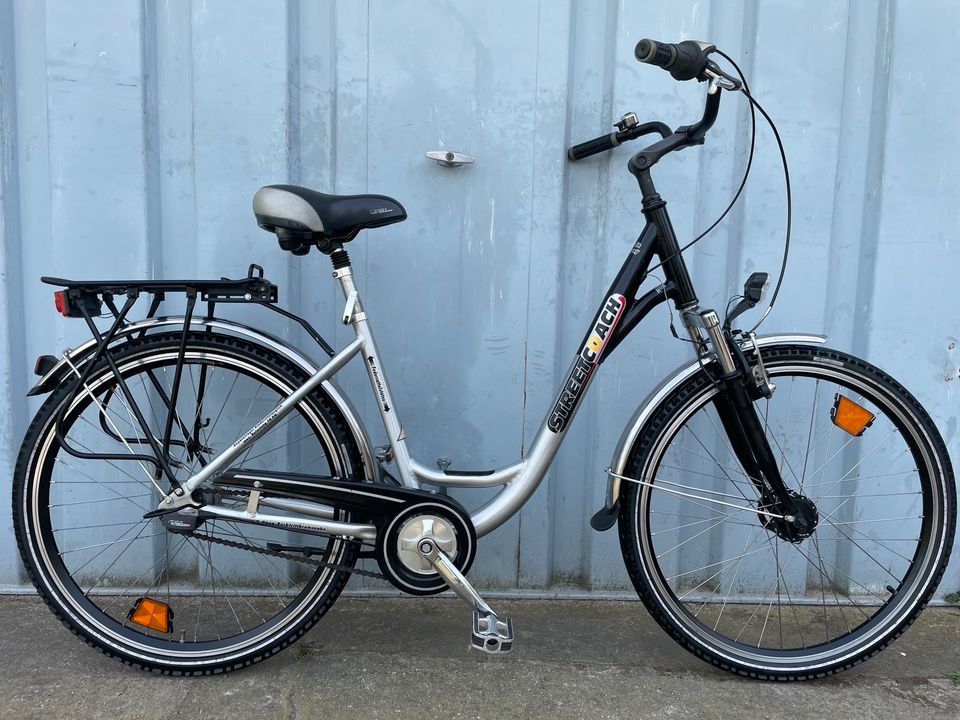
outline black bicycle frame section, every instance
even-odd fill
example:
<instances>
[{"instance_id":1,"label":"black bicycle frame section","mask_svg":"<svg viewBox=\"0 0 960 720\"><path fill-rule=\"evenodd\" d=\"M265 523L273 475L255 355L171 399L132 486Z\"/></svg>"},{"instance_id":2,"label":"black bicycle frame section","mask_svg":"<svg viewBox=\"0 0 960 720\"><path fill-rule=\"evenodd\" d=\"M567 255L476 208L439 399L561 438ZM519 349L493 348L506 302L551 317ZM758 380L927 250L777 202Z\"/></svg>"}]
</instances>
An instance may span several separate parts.
<instances>
[{"instance_id":1,"label":"black bicycle frame section","mask_svg":"<svg viewBox=\"0 0 960 720\"><path fill-rule=\"evenodd\" d=\"M647 223L609 288L604 300L582 342L578 354L547 420L547 427L558 434L565 429L575 412L593 372L622 340L660 303L672 300L680 312L697 306L698 300L666 209L666 203L656 191L648 169L638 171L638 179L643 196L643 212ZM638 290L647 277L650 266L655 257L660 260L666 281L637 298Z\"/></svg>"},{"instance_id":2,"label":"black bicycle frame section","mask_svg":"<svg viewBox=\"0 0 960 720\"><path fill-rule=\"evenodd\" d=\"M637 180L642 196L642 210L647 223L611 285L591 327L588 331L547 421L547 427L557 433L563 432L575 412L593 372L642 320L658 305L668 300L672 301L681 317L698 309L698 299L662 197L657 192L650 174L651 167L669 152L704 143L704 136L717 118L721 92L715 91L707 94L703 117L695 124L681 128L634 155L627 166ZM727 345L736 365L728 372L719 371L713 380L721 388L713 401L732 448L744 471L760 493L763 507L774 507L788 517L796 510L795 495L787 490L753 403L762 396L753 378L749 363L728 330L724 329L721 341ZM647 278L653 258L658 259L665 278L664 282L637 298L639 288ZM699 356L704 357L707 349L697 330L690 334Z\"/></svg>"}]
</instances>

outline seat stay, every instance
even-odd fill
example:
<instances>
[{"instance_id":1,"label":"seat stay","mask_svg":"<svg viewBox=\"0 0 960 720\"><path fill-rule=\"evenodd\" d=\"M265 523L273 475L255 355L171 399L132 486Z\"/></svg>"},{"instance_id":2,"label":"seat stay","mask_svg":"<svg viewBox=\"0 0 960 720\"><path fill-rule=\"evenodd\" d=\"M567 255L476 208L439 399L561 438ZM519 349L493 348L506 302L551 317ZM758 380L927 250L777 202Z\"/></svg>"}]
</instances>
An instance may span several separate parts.
<instances>
[{"instance_id":1,"label":"seat stay","mask_svg":"<svg viewBox=\"0 0 960 720\"><path fill-rule=\"evenodd\" d=\"M200 470L182 484L186 492L182 497L188 502L191 493L227 469L228 465L239 456L251 445L295 409L297 405L344 366L364 345L359 337L350 342L292 393L286 397L272 410ZM169 494L159 506L164 509L175 507L180 504Z\"/></svg>"}]
</instances>

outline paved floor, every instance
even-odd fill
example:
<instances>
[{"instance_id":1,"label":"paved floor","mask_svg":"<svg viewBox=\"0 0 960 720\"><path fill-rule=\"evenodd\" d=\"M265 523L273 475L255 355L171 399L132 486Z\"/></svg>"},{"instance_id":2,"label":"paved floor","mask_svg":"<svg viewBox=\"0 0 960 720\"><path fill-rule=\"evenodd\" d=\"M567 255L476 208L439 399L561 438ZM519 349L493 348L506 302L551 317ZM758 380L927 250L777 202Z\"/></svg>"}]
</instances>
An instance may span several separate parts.
<instances>
[{"instance_id":1,"label":"paved floor","mask_svg":"<svg viewBox=\"0 0 960 720\"><path fill-rule=\"evenodd\" d=\"M709 667L673 644L635 603L616 602L500 600L496 604L513 617L520 639L512 656L493 659L466 649L468 613L458 601L443 599L341 599L322 623L295 646L253 668L223 676L195 679L164 678L129 669L96 653L69 634L35 598L0 596L0 717L58 719L151 718L417 718L694 718L960 718L960 686L949 675L960 671L960 610L931 608L898 643L864 665L830 680L798 684L771 684L740 679Z\"/></svg>"}]
</instances>

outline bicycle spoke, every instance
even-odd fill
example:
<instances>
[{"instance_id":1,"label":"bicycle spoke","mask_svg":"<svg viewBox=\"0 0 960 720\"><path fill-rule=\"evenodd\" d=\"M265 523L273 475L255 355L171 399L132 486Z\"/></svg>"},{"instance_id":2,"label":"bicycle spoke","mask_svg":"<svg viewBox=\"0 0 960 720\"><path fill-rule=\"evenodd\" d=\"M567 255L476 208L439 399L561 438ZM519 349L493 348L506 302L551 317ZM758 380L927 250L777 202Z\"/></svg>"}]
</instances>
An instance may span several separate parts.
<instances>
[{"instance_id":1,"label":"bicycle spoke","mask_svg":"<svg viewBox=\"0 0 960 720\"><path fill-rule=\"evenodd\" d=\"M638 468L634 477L654 477L644 507L649 519L645 530L651 561L660 566L663 580L675 593L673 601L710 632L764 652L794 651L834 644L876 618L889 599L879 590L885 577L889 588L899 588L906 579L923 520L918 504L923 495L916 463L904 468L911 446L869 394L848 389L833 378L825 382L816 373L779 378L779 392L756 403L759 420L787 487L818 509L810 536L790 536L792 519L773 513L767 517L760 511L755 486L736 460L737 456L712 410L712 393L701 394L661 447L656 463ZM869 408L875 419L866 445L851 434L837 441L836 426L830 419L830 394L844 395ZM716 513L727 500L750 505ZM918 536L909 537L915 522ZM713 428L706 436L701 427Z\"/></svg>"}]
</instances>

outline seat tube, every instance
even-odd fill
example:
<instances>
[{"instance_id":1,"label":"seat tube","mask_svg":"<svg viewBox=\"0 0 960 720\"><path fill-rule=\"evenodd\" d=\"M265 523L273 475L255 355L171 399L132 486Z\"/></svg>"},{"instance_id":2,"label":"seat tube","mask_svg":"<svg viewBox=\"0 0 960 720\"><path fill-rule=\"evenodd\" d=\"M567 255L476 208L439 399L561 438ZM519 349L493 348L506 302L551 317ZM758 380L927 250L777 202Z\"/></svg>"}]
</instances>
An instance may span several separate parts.
<instances>
[{"instance_id":1,"label":"seat tube","mask_svg":"<svg viewBox=\"0 0 960 720\"><path fill-rule=\"evenodd\" d=\"M352 268L347 252L338 248L331 255L334 267L333 276L340 284L346 302L342 319L345 324L352 324L356 335L362 342L362 354L365 367L383 424L388 436L395 465L401 484L407 487L420 488L419 483L411 470L411 459L405 442L406 436L396 410L371 327L364 310L352 276Z\"/></svg>"}]
</instances>

